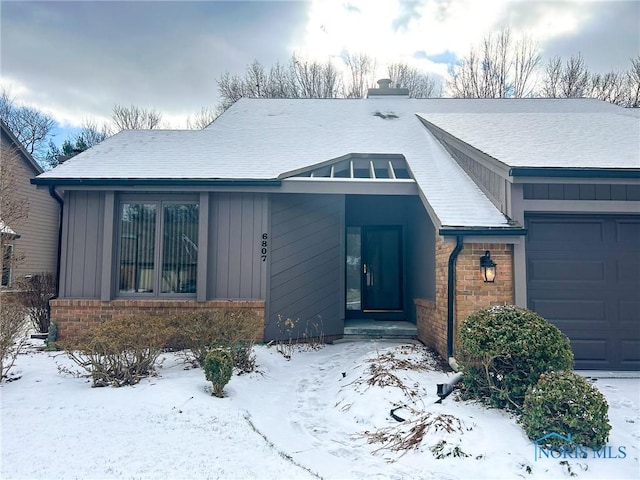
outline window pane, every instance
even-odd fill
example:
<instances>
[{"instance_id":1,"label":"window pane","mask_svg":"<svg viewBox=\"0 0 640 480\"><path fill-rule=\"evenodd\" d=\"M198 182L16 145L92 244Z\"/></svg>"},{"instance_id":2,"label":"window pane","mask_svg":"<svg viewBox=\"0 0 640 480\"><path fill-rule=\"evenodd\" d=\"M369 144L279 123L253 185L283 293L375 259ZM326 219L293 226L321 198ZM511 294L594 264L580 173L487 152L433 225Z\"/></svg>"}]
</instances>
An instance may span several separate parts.
<instances>
[{"instance_id":1,"label":"window pane","mask_svg":"<svg viewBox=\"0 0 640 480\"><path fill-rule=\"evenodd\" d=\"M198 242L198 229L199 207L197 203L183 204L164 204L163 209L164 222L163 227L162 266L161 293L196 293Z\"/></svg>"},{"instance_id":2,"label":"window pane","mask_svg":"<svg viewBox=\"0 0 640 480\"><path fill-rule=\"evenodd\" d=\"M9 286L11 282L11 270L13 259L13 245L6 245L3 254L2 267L1 286Z\"/></svg>"},{"instance_id":3,"label":"window pane","mask_svg":"<svg viewBox=\"0 0 640 480\"><path fill-rule=\"evenodd\" d=\"M361 232L360 227L347 227L346 279L346 310L361 310L361 299L362 295L361 288L362 269L361 264Z\"/></svg>"},{"instance_id":4,"label":"window pane","mask_svg":"<svg viewBox=\"0 0 640 480\"><path fill-rule=\"evenodd\" d=\"M131 292L154 293L156 212L156 204L122 203L120 230L121 234L120 243L120 261L119 290L124 293Z\"/></svg>"}]
</instances>

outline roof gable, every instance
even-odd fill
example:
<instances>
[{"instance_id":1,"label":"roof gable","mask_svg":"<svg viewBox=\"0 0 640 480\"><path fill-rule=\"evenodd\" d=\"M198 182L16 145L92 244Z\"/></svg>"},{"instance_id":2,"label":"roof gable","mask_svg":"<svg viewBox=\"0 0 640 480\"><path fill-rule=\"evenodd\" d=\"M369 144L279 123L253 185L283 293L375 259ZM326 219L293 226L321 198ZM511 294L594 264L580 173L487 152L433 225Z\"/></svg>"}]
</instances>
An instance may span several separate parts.
<instances>
[{"instance_id":1,"label":"roof gable","mask_svg":"<svg viewBox=\"0 0 640 480\"><path fill-rule=\"evenodd\" d=\"M34 171L36 175L44 173L42 167L34 160L32 156L24 147L11 131L4 121L0 120L0 128L3 136L7 136L5 137L13 144L20 154L20 156L30 168Z\"/></svg>"},{"instance_id":2,"label":"roof gable","mask_svg":"<svg viewBox=\"0 0 640 480\"><path fill-rule=\"evenodd\" d=\"M618 117L631 119L635 117L621 114L621 107L594 100L523 99L519 100L455 99L415 99L380 97L361 100L337 99L241 99L206 129L199 131L150 130L146 131L125 131L80 154L53 170L39 176L37 182L107 184L120 181L153 183L164 182L170 185L226 182L246 186L251 182L283 182L293 176L315 173L330 176L331 166L344 173L345 161L358 155L368 155L379 159L385 156L403 156L407 170L418 186L421 197L437 226L460 227L510 227L509 221L494 205L423 124L421 118L441 124L455 118L465 122L460 135L466 132L467 127L491 118L498 123L490 133L499 134L505 144L510 138L505 119L520 122L527 118L566 120L569 115L590 115L592 119ZM494 151L501 162L503 153Z\"/></svg>"},{"instance_id":3,"label":"roof gable","mask_svg":"<svg viewBox=\"0 0 640 480\"><path fill-rule=\"evenodd\" d=\"M424 119L427 126L437 128L510 167L594 168L617 169L640 168L640 117L608 112L564 112L530 113L493 113L419 113L420 118Z\"/></svg>"}]
</instances>

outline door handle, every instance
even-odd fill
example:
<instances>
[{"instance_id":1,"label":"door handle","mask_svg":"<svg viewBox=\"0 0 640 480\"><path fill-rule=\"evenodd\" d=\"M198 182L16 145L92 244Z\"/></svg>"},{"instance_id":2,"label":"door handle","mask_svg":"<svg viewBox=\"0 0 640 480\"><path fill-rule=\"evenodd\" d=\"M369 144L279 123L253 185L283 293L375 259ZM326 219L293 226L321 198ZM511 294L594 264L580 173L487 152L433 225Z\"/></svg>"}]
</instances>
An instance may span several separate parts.
<instances>
[{"instance_id":1,"label":"door handle","mask_svg":"<svg viewBox=\"0 0 640 480\"><path fill-rule=\"evenodd\" d=\"M363 264L363 273L366 274L367 274L367 264Z\"/></svg>"}]
</instances>

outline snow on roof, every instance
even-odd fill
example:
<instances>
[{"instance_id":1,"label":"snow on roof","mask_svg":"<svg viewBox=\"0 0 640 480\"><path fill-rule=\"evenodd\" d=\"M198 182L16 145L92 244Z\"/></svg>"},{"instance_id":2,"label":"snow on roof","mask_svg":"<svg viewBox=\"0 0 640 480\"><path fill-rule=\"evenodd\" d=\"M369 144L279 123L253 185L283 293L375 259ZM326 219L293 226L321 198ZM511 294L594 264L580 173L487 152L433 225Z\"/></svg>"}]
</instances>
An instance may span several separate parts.
<instances>
[{"instance_id":1,"label":"snow on roof","mask_svg":"<svg viewBox=\"0 0 640 480\"><path fill-rule=\"evenodd\" d=\"M17 234L12 230L10 226L6 225L0 218L0 233L12 236Z\"/></svg>"},{"instance_id":2,"label":"snow on roof","mask_svg":"<svg viewBox=\"0 0 640 480\"><path fill-rule=\"evenodd\" d=\"M146 131L125 131L74 157L58 167L39 176L44 179L274 179L286 173L352 154L399 154L404 156L420 189L443 226L478 226L491 227L508 226L507 219L489 200L424 126L416 114L420 112L427 119L438 114L438 121L489 112L507 114L515 119L538 112L540 116L557 114L556 119L566 118L569 113L590 112L595 120L599 115L619 111L620 107L593 100L551 100L411 99L390 97L359 100L333 99L242 99L203 131L152 130ZM507 130L500 132L503 143L509 141L513 132Z\"/></svg>"},{"instance_id":3,"label":"snow on roof","mask_svg":"<svg viewBox=\"0 0 640 480\"><path fill-rule=\"evenodd\" d=\"M420 117L477 149L511 167L573 167L596 168L640 168L640 117L610 113L554 113L504 113L499 115L482 113L423 113Z\"/></svg>"}]
</instances>

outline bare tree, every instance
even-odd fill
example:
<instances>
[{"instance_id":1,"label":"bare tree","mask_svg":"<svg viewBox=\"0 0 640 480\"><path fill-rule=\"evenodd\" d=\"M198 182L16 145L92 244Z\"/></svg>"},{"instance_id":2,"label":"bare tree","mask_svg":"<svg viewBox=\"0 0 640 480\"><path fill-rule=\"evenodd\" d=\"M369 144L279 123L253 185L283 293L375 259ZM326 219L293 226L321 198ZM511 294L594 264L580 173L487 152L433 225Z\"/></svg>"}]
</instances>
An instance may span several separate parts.
<instances>
[{"instance_id":1,"label":"bare tree","mask_svg":"<svg viewBox=\"0 0 640 480\"><path fill-rule=\"evenodd\" d=\"M590 77L589 96L595 98L615 104L622 104L625 100L625 74L618 72L613 71L603 74L594 73Z\"/></svg>"},{"instance_id":2,"label":"bare tree","mask_svg":"<svg viewBox=\"0 0 640 480\"><path fill-rule=\"evenodd\" d=\"M518 98L532 95L535 87L533 76L540 62L540 56L537 44L530 37L525 37L518 41L513 40L510 30L506 28L495 34L486 36L478 47L472 47L468 53L459 64L450 68L447 85L453 97L466 98L502 98L513 97Z\"/></svg>"},{"instance_id":3,"label":"bare tree","mask_svg":"<svg viewBox=\"0 0 640 480\"><path fill-rule=\"evenodd\" d=\"M562 61L559 56L555 56L549 60L545 68L544 76L541 93L543 97L552 98L557 98L561 97L561 86L563 70L562 67Z\"/></svg>"},{"instance_id":4,"label":"bare tree","mask_svg":"<svg viewBox=\"0 0 640 480\"><path fill-rule=\"evenodd\" d=\"M369 88L374 85L374 78L376 66L376 60L365 53L350 54L346 51L342 53L342 58L348 70L348 81L346 84L346 97L351 98L364 98Z\"/></svg>"},{"instance_id":5,"label":"bare tree","mask_svg":"<svg viewBox=\"0 0 640 480\"><path fill-rule=\"evenodd\" d=\"M334 98L339 96L341 85L339 72L332 62L311 61L293 54L287 67L277 62L267 71L265 67L256 60L247 66L243 77L225 72L218 80L218 91L221 98L221 102L216 111L221 113L242 97L255 98Z\"/></svg>"},{"instance_id":6,"label":"bare tree","mask_svg":"<svg viewBox=\"0 0 640 480\"><path fill-rule=\"evenodd\" d=\"M581 54L571 56L569 60L563 65L560 57L554 57L548 62L543 80L542 94L547 97L552 98L578 98L590 96L591 91L590 84L591 76L585 64Z\"/></svg>"},{"instance_id":7,"label":"bare tree","mask_svg":"<svg viewBox=\"0 0 640 480\"><path fill-rule=\"evenodd\" d=\"M335 66L329 61L322 63L318 61L311 61L298 56L294 54L290 61L290 65L291 79L294 86L293 92L296 98L336 98L339 93L339 75Z\"/></svg>"},{"instance_id":8,"label":"bare tree","mask_svg":"<svg viewBox=\"0 0 640 480\"><path fill-rule=\"evenodd\" d=\"M589 76L589 72L580 53L578 55L569 57L571 58L566 63L561 78L561 93L563 98L577 98L586 96L588 92Z\"/></svg>"},{"instance_id":9,"label":"bare tree","mask_svg":"<svg viewBox=\"0 0 640 480\"><path fill-rule=\"evenodd\" d=\"M631 59L631 67L625 74L626 79L625 98L624 104L628 107L632 107L636 108L640 107L640 54L634 58Z\"/></svg>"},{"instance_id":10,"label":"bare tree","mask_svg":"<svg viewBox=\"0 0 640 480\"><path fill-rule=\"evenodd\" d=\"M75 137L76 147L85 150L98 144L107 139L110 135L110 127L105 123L99 124L96 119L86 118L82 122L80 132Z\"/></svg>"},{"instance_id":11,"label":"bare tree","mask_svg":"<svg viewBox=\"0 0 640 480\"><path fill-rule=\"evenodd\" d=\"M532 96L535 91L535 74L541 63L541 56L539 52L539 44L530 37L525 36L516 43L513 61L513 97L518 98L523 98Z\"/></svg>"},{"instance_id":12,"label":"bare tree","mask_svg":"<svg viewBox=\"0 0 640 480\"><path fill-rule=\"evenodd\" d=\"M292 69L288 69L279 62L276 62L275 66L272 66L269 72L268 90L267 95L270 98L294 98L298 97L298 93L292 73Z\"/></svg>"},{"instance_id":13,"label":"bare tree","mask_svg":"<svg viewBox=\"0 0 640 480\"><path fill-rule=\"evenodd\" d=\"M150 110L132 105L128 107L116 104L113 109L112 114L113 129L117 132L128 129L151 129L158 128L162 119L162 114L153 109Z\"/></svg>"},{"instance_id":14,"label":"bare tree","mask_svg":"<svg viewBox=\"0 0 640 480\"><path fill-rule=\"evenodd\" d=\"M219 94L221 98L220 108L224 111L230 107L238 100L246 95L244 83L241 77L237 75L231 75L227 70L217 81Z\"/></svg>"},{"instance_id":15,"label":"bare tree","mask_svg":"<svg viewBox=\"0 0 640 480\"><path fill-rule=\"evenodd\" d=\"M397 62L389 65L387 71L389 77L393 85L397 88L408 88L410 98L429 98L441 96L441 87L439 83L427 74L420 71L416 67L411 67L404 62Z\"/></svg>"},{"instance_id":16,"label":"bare tree","mask_svg":"<svg viewBox=\"0 0 640 480\"><path fill-rule=\"evenodd\" d=\"M52 117L32 107L17 105L14 98L7 90L3 89L0 95L0 119L2 119L28 153L38 160L42 159L46 153L47 148L55 123Z\"/></svg>"},{"instance_id":17,"label":"bare tree","mask_svg":"<svg viewBox=\"0 0 640 480\"><path fill-rule=\"evenodd\" d=\"M255 59L246 69L245 79L244 83L245 87L245 96L252 98L264 98L270 90L268 84L269 78L263 66Z\"/></svg>"},{"instance_id":18,"label":"bare tree","mask_svg":"<svg viewBox=\"0 0 640 480\"><path fill-rule=\"evenodd\" d=\"M220 114L219 109L215 108L207 107L202 107L200 111L193 115L187 118L187 128L195 130L201 130L209 126Z\"/></svg>"}]
</instances>

